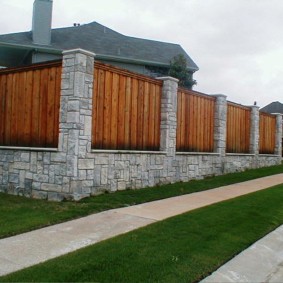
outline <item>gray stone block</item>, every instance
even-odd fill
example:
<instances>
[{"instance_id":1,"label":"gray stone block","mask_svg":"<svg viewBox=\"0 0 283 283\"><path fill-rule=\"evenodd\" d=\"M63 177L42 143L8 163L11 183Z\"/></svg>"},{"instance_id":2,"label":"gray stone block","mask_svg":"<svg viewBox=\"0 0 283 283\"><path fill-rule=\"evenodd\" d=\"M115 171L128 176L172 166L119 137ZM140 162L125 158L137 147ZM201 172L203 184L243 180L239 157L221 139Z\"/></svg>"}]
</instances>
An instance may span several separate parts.
<instances>
[{"instance_id":1,"label":"gray stone block","mask_svg":"<svg viewBox=\"0 0 283 283\"><path fill-rule=\"evenodd\" d=\"M65 198L66 197L62 194L58 193L48 192L48 196L46 197L48 197L48 201L60 202L64 200Z\"/></svg>"},{"instance_id":2,"label":"gray stone block","mask_svg":"<svg viewBox=\"0 0 283 283\"><path fill-rule=\"evenodd\" d=\"M9 181L10 183L19 184L19 175L17 174L9 174Z\"/></svg>"},{"instance_id":3,"label":"gray stone block","mask_svg":"<svg viewBox=\"0 0 283 283\"><path fill-rule=\"evenodd\" d=\"M95 165L107 165L108 163L108 156L96 156L95 159Z\"/></svg>"},{"instance_id":4,"label":"gray stone block","mask_svg":"<svg viewBox=\"0 0 283 283\"><path fill-rule=\"evenodd\" d=\"M87 170L94 169L94 159L79 159L78 162L78 167L80 170L83 169Z\"/></svg>"},{"instance_id":5,"label":"gray stone block","mask_svg":"<svg viewBox=\"0 0 283 283\"><path fill-rule=\"evenodd\" d=\"M38 174L34 174L33 177L34 181L37 182L44 183L48 183L49 177L48 175Z\"/></svg>"},{"instance_id":6,"label":"gray stone block","mask_svg":"<svg viewBox=\"0 0 283 283\"><path fill-rule=\"evenodd\" d=\"M61 192L62 190L62 189L61 185L52 184L48 183L43 183L41 186L41 190L49 192Z\"/></svg>"},{"instance_id":7,"label":"gray stone block","mask_svg":"<svg viewBox=\"0 0 283 283\"><path fill-rule=\"evenodd\" d=\"M24 152L22 153L21 154L21 161L24 162L30 162L30 153L28 152Z\"/></svg>"},{"instance_id":8,"label":"gray stone block","mask_svg":"<svg viewBox=\"0 0 283 283\"><path fill-rule=\"evenodd\" d=\"M31 197L37 199L43 199L43 200L47 199L48 193L46 192L34 190L32 190L32 192Z\"/></svg>"}]
</instances>

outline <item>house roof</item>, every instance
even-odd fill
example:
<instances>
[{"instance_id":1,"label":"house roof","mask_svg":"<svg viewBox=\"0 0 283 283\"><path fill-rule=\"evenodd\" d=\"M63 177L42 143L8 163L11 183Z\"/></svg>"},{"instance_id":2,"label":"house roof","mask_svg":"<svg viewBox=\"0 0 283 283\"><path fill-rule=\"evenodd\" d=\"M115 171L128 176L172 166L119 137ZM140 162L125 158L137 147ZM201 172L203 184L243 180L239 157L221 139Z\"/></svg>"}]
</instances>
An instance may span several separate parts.
<instances>
[{"instance_id":1,"label":"house roof","mask_svg":"<svg viewBox=\"0 0 283 283\"><path fill-rule=\"evenodd\" d=\"M32 43L32 33L28 32L0 35L0 47L5 48L14 47L39 50L43 49L46 51L48 50L53 53L60 53L64 50L70 49L81 48L95 53L98 59L107 59L111 60L136 62L145 63L149 65L162 66L169 66L170 62L174 56L182 54L186 57L188 64L188 68L193 71L197 71L198 67L180 45L176 44L125 36L96 22L91 22L91 23L83 25L64 28L52 29L51 41L52 41L50 46L41 46Z\"/></svg>"},{"instance_id":2,"label":"house roof","mask_svg":"<svg viewBox=\"0 0 283 283\"><path fill-rule=\"evenodd\" d=\"M264 107L260 109L261 112L270 113L270 114L273 113L282 113L283 115L283 104L277 101L275 102L273 102Z\"/></svg>"}]
</instances>

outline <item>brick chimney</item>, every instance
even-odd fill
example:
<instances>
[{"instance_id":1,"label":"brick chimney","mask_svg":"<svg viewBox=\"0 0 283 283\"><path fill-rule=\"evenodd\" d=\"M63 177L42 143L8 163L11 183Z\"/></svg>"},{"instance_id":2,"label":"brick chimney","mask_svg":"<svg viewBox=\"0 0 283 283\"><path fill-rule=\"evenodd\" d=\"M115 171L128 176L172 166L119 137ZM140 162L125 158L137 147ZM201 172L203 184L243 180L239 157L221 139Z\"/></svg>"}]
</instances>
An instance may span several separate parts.
<instances>
[{"instance_id":1,"label":"brick chimney","mask_svg":"<svg viewBox=\"0 0 283 283\"><path fill-rule=\"evenodd\" d=\"M32 32L32 36L33 42L34 44L43 45L50 45L51 43L51 30L52 16L52 12L53 0L35 0L33 6L33 11Z\"/></svg>"}]
</instances>

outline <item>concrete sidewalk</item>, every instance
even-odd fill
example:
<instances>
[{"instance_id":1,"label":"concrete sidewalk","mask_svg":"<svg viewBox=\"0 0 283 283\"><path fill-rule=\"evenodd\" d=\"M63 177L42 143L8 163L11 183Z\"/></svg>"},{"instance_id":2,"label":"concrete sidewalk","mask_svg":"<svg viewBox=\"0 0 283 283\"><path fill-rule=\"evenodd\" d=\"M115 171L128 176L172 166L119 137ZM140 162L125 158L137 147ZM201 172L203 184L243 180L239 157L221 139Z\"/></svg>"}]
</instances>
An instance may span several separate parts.
<instances>
[{"instance_id":1,"label":"concrete sidewalk","mask_svg":"<svg viewBox=\"0 0 283 283\"><path fill-rule=\"evenodd\" d=\"M278 228L263 238L258 241L247 249L222 266L208 277L201 281L201 283L211 283L242 282L263 282L267 283L276 282L283 282L283 225Z\"/></svg>"},{"instance_id":2,"label":"concrete sidewalk","mask_svg":"<svg viewBox=\"0 0 283 283\"><path fill-rule=\"evenodd\" d=\"M283 183L283 173L254 180L196 193L138 205L129 207L111 210L89 216L79 219L37 230L16 236L0 240L0 276L28 267L93 244L156 222L191 210L236 197L257 191L279 184Z\"/></svg>"}]
</instances>

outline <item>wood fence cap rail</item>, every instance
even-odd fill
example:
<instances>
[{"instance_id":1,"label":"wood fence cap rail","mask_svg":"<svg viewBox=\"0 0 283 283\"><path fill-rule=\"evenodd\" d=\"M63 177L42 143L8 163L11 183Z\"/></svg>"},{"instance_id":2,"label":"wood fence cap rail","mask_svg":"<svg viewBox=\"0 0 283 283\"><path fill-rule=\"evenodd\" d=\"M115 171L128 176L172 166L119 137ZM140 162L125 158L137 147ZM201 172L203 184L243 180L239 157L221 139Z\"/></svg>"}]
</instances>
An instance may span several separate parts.
<instances>
[{"instance_id":1,"label":"wood fence cap rail","mask_svg":"<svg viewBox=\"0 0 283 283\"><path fill-rule=\"evenodd\" d=\"M235 102L229 101L227 101L227 105L233 106L247 110L251 110L251 107L249 106L243 105Z\"/></svg>"},{"instance_id":2,"label":"wood fence cap rail","mask_svg":"<svg viewBox=\"0 0 283 283\"><path fill-rule=\"evenodd\" d=\"M156 84L162 86L163 82L157 79L144 75L129 71L125 69L121 68L111 65L107 64L97 61L95 61L94 66L100 69L107 71L114 72L117 74L128 76L129 76L136 79L142 80L147 82Z\"/></svg>"},{"instance_id":3,"label":"wood fence cap rail","mask_svg":"<svg viewBox=\"0 0 283 283\"><path fill-rule=\"evenodd\" d=\"M216 97L211 95L196 91L187 89L182 87L179 87L178 89L178 93L181 92L186 94L191 95L202 97L204 97L208 99L216 101Z\"/></svg>"},{"instance_id":4,"label":"wood fence cap rail","mask_svg":"<svg viewBox=\"0 0 283 283\"><path fill-rule=\"evenodd\" d=\"M61 59L59 60L55 60L41 63L37 63L24 66L0 69L0 75L2 74L6 74L20 72L35 70L40 69L55 67L60 66L62 65L62 61Z\"/></svg>"}]
</instances>

